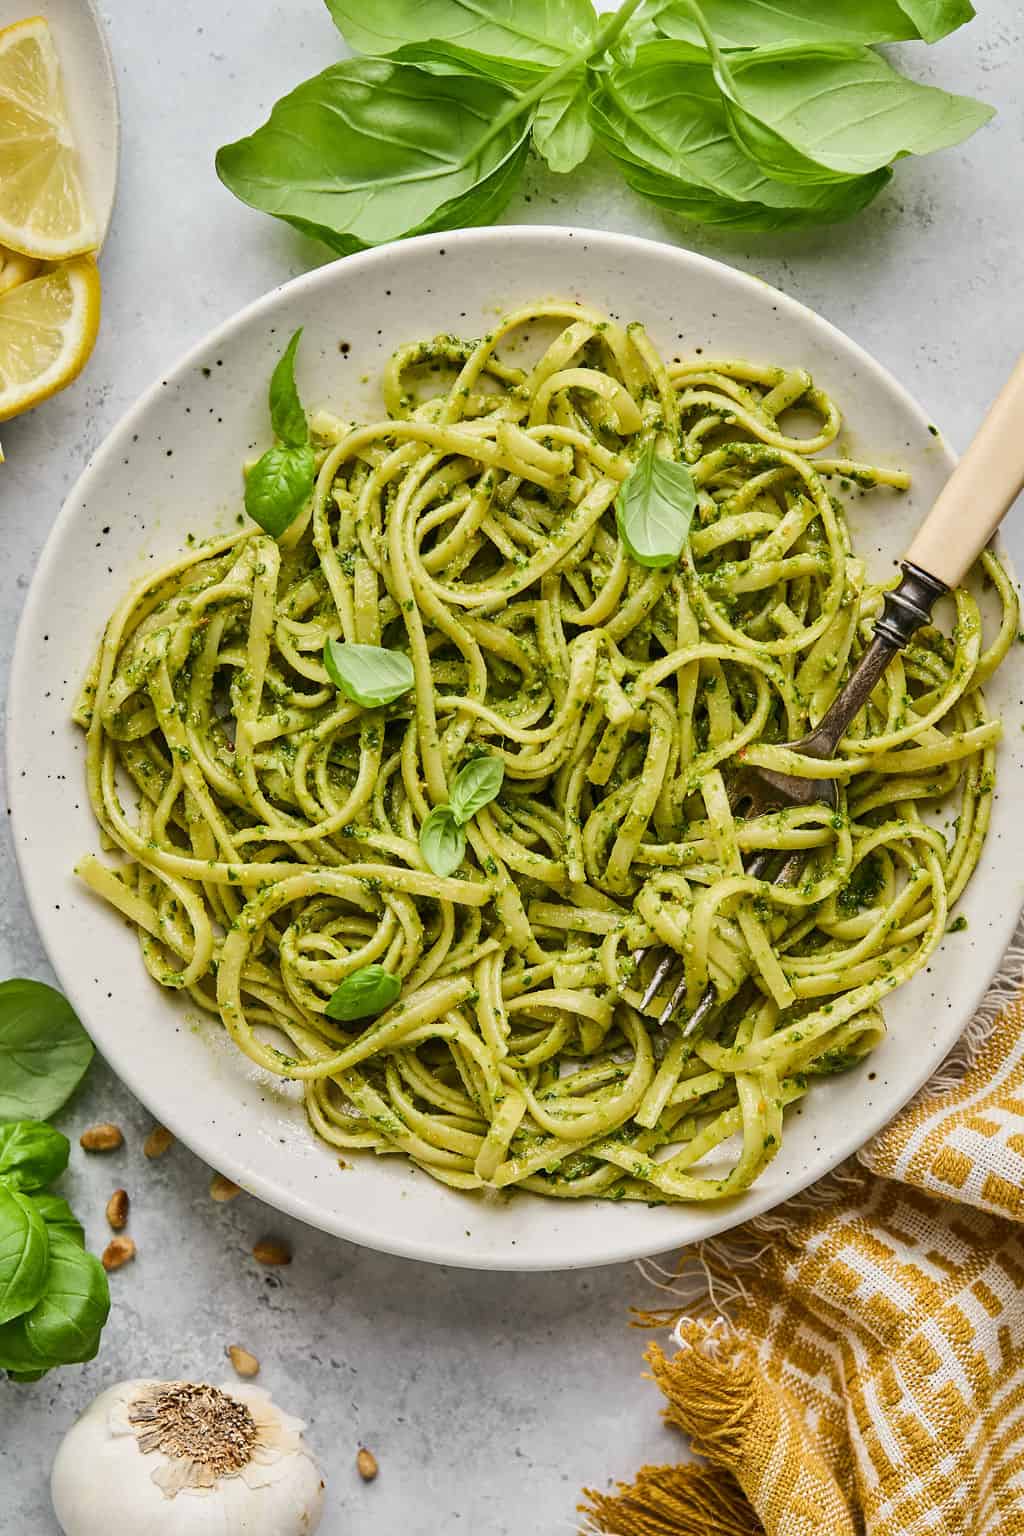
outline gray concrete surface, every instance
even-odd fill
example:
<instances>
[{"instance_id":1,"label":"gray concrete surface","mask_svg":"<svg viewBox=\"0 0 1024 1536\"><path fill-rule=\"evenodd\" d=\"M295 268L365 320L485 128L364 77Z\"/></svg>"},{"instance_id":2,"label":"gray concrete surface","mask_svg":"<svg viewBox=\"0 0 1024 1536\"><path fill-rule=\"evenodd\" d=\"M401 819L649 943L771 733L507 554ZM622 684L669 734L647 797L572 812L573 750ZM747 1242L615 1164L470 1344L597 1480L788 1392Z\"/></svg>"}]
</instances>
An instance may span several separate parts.
<instances>
[{"instance_id":1,"label":"gray concrete surface","mask_svg":"<svg viewBox=\"0 0 1024 1536\"><path fill-rule=\"evenodd\" d=\"M61 1122L71 1136L98 1117L122 1124L128 1146L108 1160L75 1154L67 1188L95 1246L104 1242L103 1204L117 1184L131 1191L138 1262L113 1277L114 1308L99 1361L52 1374L34 1388L0 1384L0 1530L15 1536L55 1536L46 1484L56 1440L99 1387L131 1374L228 1376L223 1347L239 1341L263 1360L262 1382L306 1421L330 1483L324 1536L433 1536L464 1531L483 1536L573 1530L577 1490L677 1450L657 1416L657 1393L640 1379L642 1337L628 1328L627 1307L653 1296L632 1266L566 1275L510 1277L433 1269L363 1251L283 1220L248 1197L217 1207L207 1199L209 1172L180 1145L152 1164L141 1153L150 1118L101 1063ZM105 319L96 354L84 378L66 394L3 431L8 462L0 474L0 661L7 670L19 611L40 548L65 492L102 438L139 391L201 334L267 288L324 258L321 250L235 202L213 175L215 147L257 125L278 95L337 56L337 37L319 0L105 1L124 114L124 169L114 226L103 260ZM955 445L963 445L1024 342L1021 70L1024 9L1016 0L987 0L973 25L934 49L904 50L917 77L986 98L1000 109L996 122L961 149L899 167L892 188L854 225L794 237L723 237L669 222L633 197L599 156L569 181L532 169L509 220L588 224L677 240L765 277L826 314L881 359L916 393ZM1 851L0 974L49 975L6 840ZM270 1232L291 1239L297 1257L289 1270L262 1272L248 1254L254 1240ZM374 1447L382 1474L369 1488L354 1473L357 1443ZM1024 565L1024 522L1008 532L1019 566ZM113 1517L110 1536L135 1536Z\"/></svg>"}]
</instances>

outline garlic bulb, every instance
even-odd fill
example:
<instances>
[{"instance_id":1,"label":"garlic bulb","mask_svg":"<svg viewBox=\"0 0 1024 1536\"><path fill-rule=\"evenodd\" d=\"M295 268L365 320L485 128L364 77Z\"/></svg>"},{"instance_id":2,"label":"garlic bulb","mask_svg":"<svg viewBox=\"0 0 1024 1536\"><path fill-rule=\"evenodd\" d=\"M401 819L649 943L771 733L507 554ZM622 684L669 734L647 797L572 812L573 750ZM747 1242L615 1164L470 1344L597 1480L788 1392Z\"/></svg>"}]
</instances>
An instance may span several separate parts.
<instances>
[{"instance_id":1,"label":"garlic bulb","mask_svg":"<svg viewBox=\"0 0 1024 1536\"><path fill-rule=\"evenodd\" d=\"M302 1436L303 1423L279 1411L265 1390L248 1384L219 1388L200 1382L134 1380L118 1384L100 1394L67 1433L58 1450L52 1470L51 1497L64 1536L104 1536L129 1532L157 1536L237 1536L312 1536L321 1521L324 1483Z\"/></svg>"}]
</instances>

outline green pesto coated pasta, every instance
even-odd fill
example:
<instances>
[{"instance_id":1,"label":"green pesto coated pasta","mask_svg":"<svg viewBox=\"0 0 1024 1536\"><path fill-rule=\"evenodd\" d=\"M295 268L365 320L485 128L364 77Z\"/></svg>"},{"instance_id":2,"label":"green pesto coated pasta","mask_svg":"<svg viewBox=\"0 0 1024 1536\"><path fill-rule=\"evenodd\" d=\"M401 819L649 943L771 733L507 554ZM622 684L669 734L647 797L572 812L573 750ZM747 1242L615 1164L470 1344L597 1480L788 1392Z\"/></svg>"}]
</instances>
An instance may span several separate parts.
<instances>
[{"instance_id":1,"label":"green pesto coated pasta","mask_svg":"<svg viewBox=\"0 0 1024 1536\"><path fill-rule=\"evenodd\" d=\"M972 594L958 590L952 634L927 626L891 665L829 765L786 749L821 717L868 642L884 596L853 547L839 494L853 482L889 498L906 486L906 476L829 455L841 429L838 409L800 369L696 359L667 365L644 332L572 303L548 303L512 314L480 342L445 336L398 351L384 374L385 417L352 427L323 411L311 419L319 473L311 502L277 540L251 527L202 543L133 588L110 619L75 715L88 737L88 789L105 846L124 855L115 868L89 854L78 873L135 927L148 972L221 1020L240 1050L262 1067L302 1083L313 1130L333 1147L399 1154L458 1190L517 1187L546 1196L685 1201L733 1195L751 1184L782 1144L784 1110L821 1076L857 1064L882 1037L884 999L928 961L977 862L988 825L999 728L980 691L1017 633L1017 598L995 554L982 556L1004 617L987 638ZM698 501L678 563L638 565L619 538L614 502L632 464L647 447L688 467ZM467 763L486 753L505 767L500 793L466 820L463 863L442 879L423 860L419 831ZM735 820L725 786L739 751L747 762L839 781L840 802ZM322 663L327 640L400 650L412 664L414 688L381 708L363 708L338 690ZM646 975L663 945L681 956L691 1008L710 982L720 1005L695 1041L639 1012ZM376 1018L338 1022L325 1011L341 982L371 964L401 979L400 998ZM745 873L745 857L761 849L804 853L798 880L777 886ZM780 418L794 405L816 418L814 436L793 438ZM946 837L927 812L953 802L957 819ZM539 360L521 365L516 340L527 331Z\"/></svg>"}]
</instances>

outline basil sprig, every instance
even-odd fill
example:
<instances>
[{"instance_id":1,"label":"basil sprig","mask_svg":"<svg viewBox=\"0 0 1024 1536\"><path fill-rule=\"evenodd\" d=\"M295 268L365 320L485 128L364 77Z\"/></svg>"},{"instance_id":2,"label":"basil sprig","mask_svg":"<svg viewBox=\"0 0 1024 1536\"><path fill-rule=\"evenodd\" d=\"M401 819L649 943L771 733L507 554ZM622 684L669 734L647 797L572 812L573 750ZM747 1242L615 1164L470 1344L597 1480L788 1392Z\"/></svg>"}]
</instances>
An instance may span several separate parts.
<instances>
[{"instance_id":1,"label":"basil sprig","mask_svg":"<svg viewBox=\"0 0 1024 1536\"><path fill-rule=\"evenodd\" d=\"M47 1189L67 1168L70 1148L66 1136L42 1121L65 1104L90 1064L94 1048L67 1000L52 988L35 980L15 978L0 983L0 1367L16 1380L34 1381L55 1366L91 1359L96 1354L110 1303L106 1275L98 1259L85 1251L83 1229L65 1200Z\"/></svg>"},{"instance_id":2,"label":"basil sprig","mask_svg":"<svg viewBox=\"0 0 1024 1536\"><path fill-rule=\"evenodd\" d=\"M97 1258L85 1251L83 1230L63 1198L44 1190L67 1166L69 1151L68 1139L48 1125L30 1120L0 1126L0 1366L18 1380L35 1380L55 1366L89 1360L96 1354L109 1309L109 1292L105 1272Z\"/></svg>"},{"instance_id":3,"label":"basil sprig","mask_svg":"<svg viewBox=\"0 0 1024 1536\"><path fill-rule=\"evenodd\" d=\"M531 145L555 173L569 173L588 155L595 134L618 162L629 185L658 206L696 221L748 229L794 228L852 217L887 184L895 159L959 143L989 119L988 106L910 81L874 51L874 45L910 39L938 40L973 17L971 0L724 0L624 0L616 12L599 16L589 0L380 0L327 0L329 11L357 57L332 65L281 99L262 128L217 152L217 173L236 196L346 253L412 234L489 222L516 191ZM270 503L286 505L299 479L296 459L278 455L267 470Z\"/></svg>"},{"instance_id":4,"label":"basil sprig","mask_svg":"<svg viewBox=\"0 0 1024 1536\"><path fill-rule=\"evenodd\" d=\"M37 1302L0 1328L0 1365L16 1379L34 1380L55 1366L92 1360L98 1351L100 1337L109 1312L110 1296L105 1272L98 1258L82 1249L76 1240L61 1229L48 1230L49 1254L45 1287Z\"/></svg>"},{"instance_id":5,"label":"basil sprig","mask_svg":"<svg viewBox=\"0 0 1024 1536\"><path fill-rule=\"evenodd\" d=\"M447 877L457 870L465 855L466 841L465 826L477 812L494 800L500 791L504 776L503 760L487 755L481 755L464 766L454 779L448 803L434 808L423 823L420 832L420 847L428 867L437 875Z\"/></svg>"},{"instance_id":6,"label":"basil sprig","mask_svg":"<svg viewBox=\"0 0 1024 1536\"><path fill-rule=\"evenodd\" d=\"M357 970L344 979L332 995L325 1008L327 1016L338 1021L351 1021L375 1016L383 1012L397 1000L401 991L401 979L379 964L370 964Z\"/></svg>"},{"instance_id":7,"label":"basil sprig","mask_svg":"<svg viewBox=\"0 0 1024 1536\"><path fill-rule=\"evenodd\" d=\"M324 648L324 665L332 681L350 700L367 708L381 707L394 701L414 687L414 672L411 660L404 652L371 645L342 642L329 637Z\"/></svg>"},{"instance_id":8,"label":"basil sprig","mask_svg":"<svg viewBox=\"0 0 1024 1536\"><path fill-rule=\"evenodd\" d=\"M663 457L656 452L654 441L649 439L618 493L615 506L619 534L629 554L641 565L654 568L671 566L677 562L687 539L696 504L696 491L690 471L686 465Z\"/></svg>"},{"instance_id":9,"label":"basil sprig","mask_svg":"<svg viewBox=\"0 0 1024 1536\"><path fill-rule=\"evenodd\" d=\"M250 517L275 538L283 533L305 505L312 491L315 473L315 458L309 438L308 422L296 387L294 375L295 356L302 332L301 328L295 332L272 373L269 389L269 404L272 428L278 441L264 453L248 473L245 486L245 508Z\"/></svg>"}]
</instances>

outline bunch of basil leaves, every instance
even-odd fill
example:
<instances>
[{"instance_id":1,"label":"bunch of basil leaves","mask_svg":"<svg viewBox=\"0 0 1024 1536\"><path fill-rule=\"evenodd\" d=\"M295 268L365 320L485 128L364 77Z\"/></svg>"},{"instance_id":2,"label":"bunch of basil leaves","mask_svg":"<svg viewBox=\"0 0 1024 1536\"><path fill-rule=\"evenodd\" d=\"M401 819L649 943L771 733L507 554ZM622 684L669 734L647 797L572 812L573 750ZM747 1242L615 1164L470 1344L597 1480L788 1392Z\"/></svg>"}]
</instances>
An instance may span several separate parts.
<instances>
[{"instance_id":1,"label":"bunch of basil leaves","mask_svg":"<svg viewBox=\"0 0 1024 1536\"><path fill-rule=\"evenodd\" d=\"M750 230L793 229L855 216L889 182L895 160L944 148L965 139L993 115L985 104L913 82L888 63L874 45L916 39L934 42L972 18L971 0L695 0L624 0L617 11L598 15L590 0L353 0L325 0L354 57L334 64L283 97L257 132L218 151L217 170L224 183L244 202L281 218L342 254L415 234L490 222L515 193L531 147L554 172L569 173L586 158L596 137L614 159L631 187L663 209L703 223Z\"/></svg>"},{"instance_id":2,"label":"bunch of basil leaves","mask_svg":"<svg viewBox=\"0 0 1024 1536\"><path fill-rule=\"evenodd\" d=\"M66 999L43 983L15 978L0 984L0 1366L16 1381L35 1381L53 1367L94 1358L110 1306L107 1278L101 1263L85 1250L83 1230L65 1199L48 1190L68 1165L68 1138L42 1121L62 1107L89 1066L94 1049Z\"/></svg>"}]
</instances>

